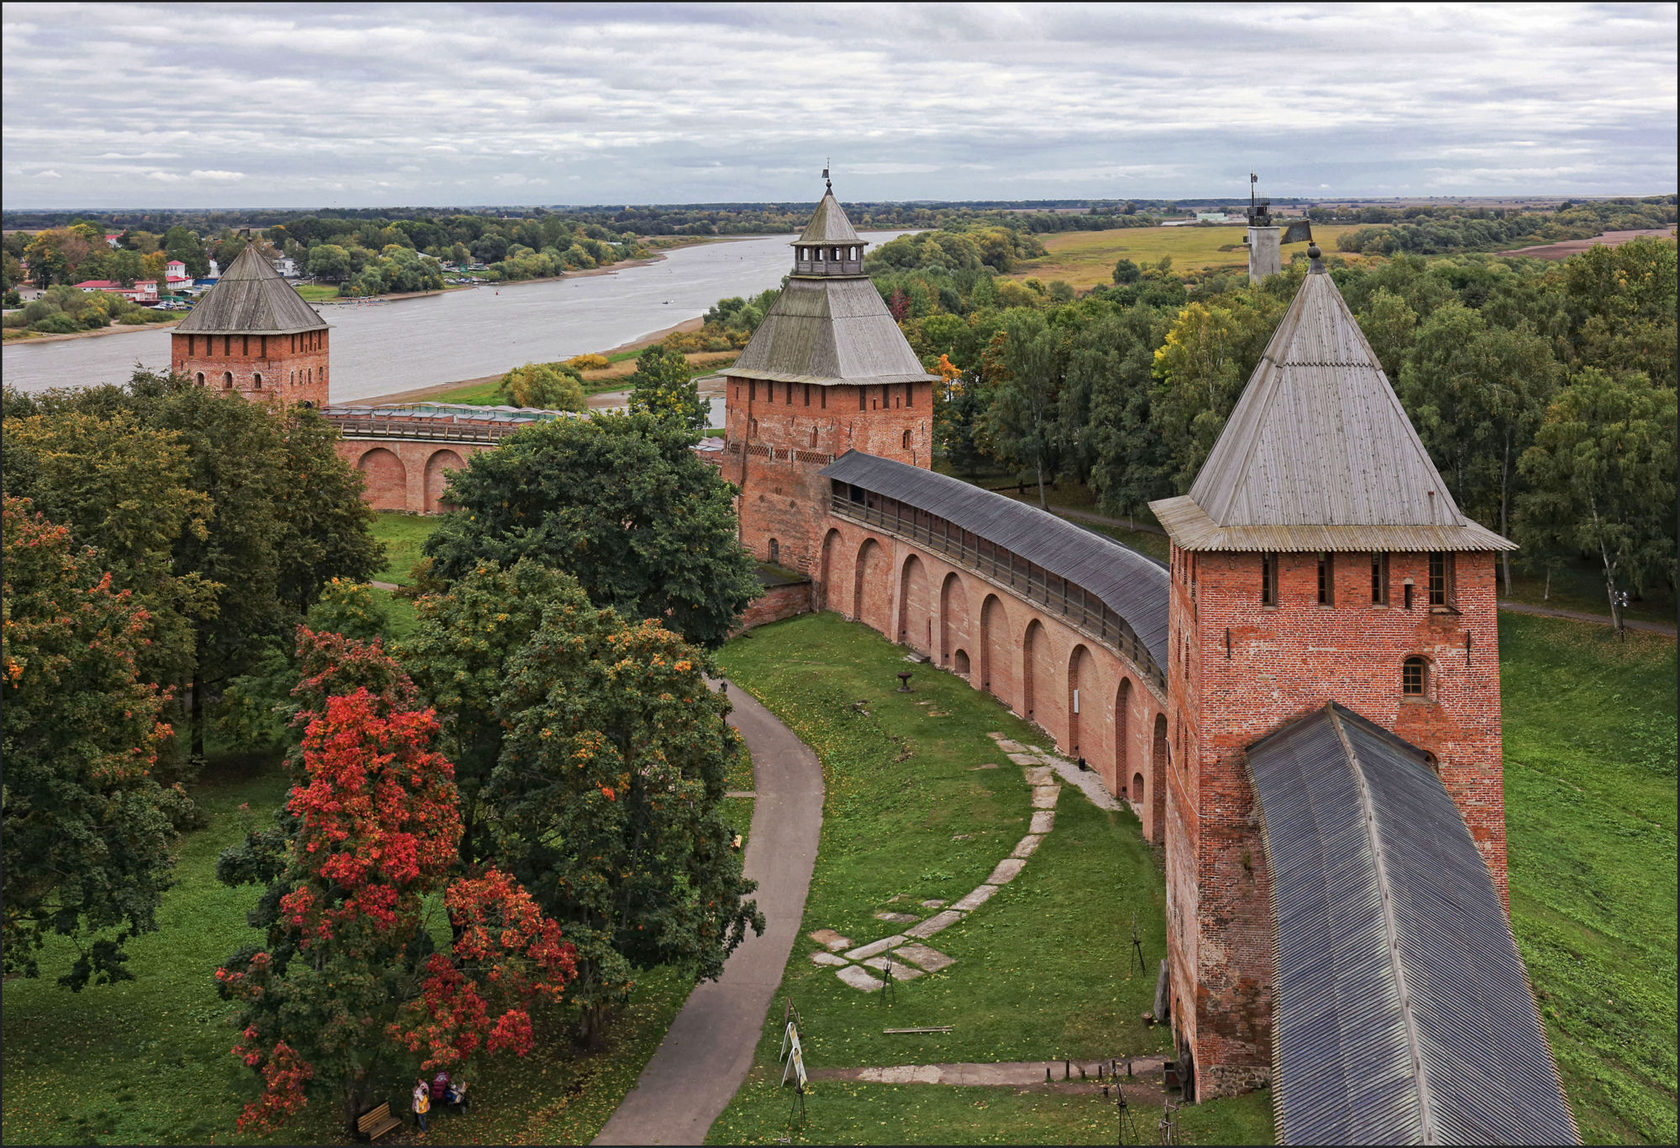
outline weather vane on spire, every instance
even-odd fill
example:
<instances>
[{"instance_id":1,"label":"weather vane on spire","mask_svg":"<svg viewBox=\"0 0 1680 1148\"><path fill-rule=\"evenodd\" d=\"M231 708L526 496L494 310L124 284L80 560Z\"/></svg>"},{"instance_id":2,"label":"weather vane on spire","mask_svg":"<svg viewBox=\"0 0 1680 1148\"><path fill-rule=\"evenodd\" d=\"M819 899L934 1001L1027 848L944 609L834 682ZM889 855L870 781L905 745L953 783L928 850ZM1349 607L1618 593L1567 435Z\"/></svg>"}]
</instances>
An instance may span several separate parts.
<instances>
[{"instance_id":1,"label":"weather vane on spire","mask_svg":"<svg viewBox=\"0 0 1680 1148\"><path fill-rule=\"evenodd\" d=\"M829 171L830 160L825 157L825 165L821 175L825 181L825 187L828 192L832 193L832 183L830 177L830 169Z\"/></svg>"}]
</instances>

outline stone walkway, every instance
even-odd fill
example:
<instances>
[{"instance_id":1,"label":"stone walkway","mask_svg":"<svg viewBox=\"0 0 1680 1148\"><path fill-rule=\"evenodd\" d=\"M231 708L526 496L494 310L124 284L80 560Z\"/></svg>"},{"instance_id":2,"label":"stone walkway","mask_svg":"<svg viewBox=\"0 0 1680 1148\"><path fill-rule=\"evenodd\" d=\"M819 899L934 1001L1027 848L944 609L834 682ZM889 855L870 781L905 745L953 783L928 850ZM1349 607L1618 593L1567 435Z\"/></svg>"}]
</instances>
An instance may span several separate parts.
<instances>
[{"instance_id":1,"label":"stone walkway","mask_svg":"<svg viewBox=\"0 0 1680 1148\"><path fill-rule=\"evenodd\" d=\"M1110 1065L1118 1065L1120 1079L1143 1086L1159 1087L1157 1077L1163 1070L1165 1058L1158 1056L1137 1056L1130 1059L1131 1075L1126 1074L1127 1061L1123 1058L1081 1061L969 1063L816 1069L809 1074L813 1080L835 1080L896 1084L912 1083L970 1087L1070 1085L1107 1083ZM1099 1082L1099 1067L1105 1078Z\"/></svg>"},{"instance_id":2,"label":"stone walkway","mask_svg":"<svg viewBox=\"0 0 1680 1148\"><path fill-rule=\"evenodd\" d=\"M894 982L905 982L953 965L955 959L923 943L978 909L1019 874L1052 828L1063 781L1074 786L1101 809L1120 810L1121 804L1103 787L1100 777L1035 746L1022 745L995 732L989 735L1012 762L1020 766L1032 790L1030 829L1007 858L1001 859L986 880L947 908L944 901L923 901L921 907L932 915L898 912L877 912L877 919L911 926L893 935L853 948L852 939L825 928L808 935L823 948L809 954L814 964L834 967L837 978L863 993L881 991L889 968Z\"/></svg>"},{"instance_id":3,"label":"stone walkway","mask_svg":"<svg viewBox=\"0 0 1680 1148\"><path fill-rule=\"evenodd\" d=\"M768 923L764 936L749 936L727 960L720 979L696 986L636 1084L595 1139L594 1144L701 1144L714 1121L733 1096L750 1069L771 1000L778 986L801 921L819 842L824 792L821 766L812 751L750 695L736 687L727 693L735 709L728 720L743 736L753 758L756 800L744 860L745 876L759 882L754 896Z\"/></svg>"}]
</instances>

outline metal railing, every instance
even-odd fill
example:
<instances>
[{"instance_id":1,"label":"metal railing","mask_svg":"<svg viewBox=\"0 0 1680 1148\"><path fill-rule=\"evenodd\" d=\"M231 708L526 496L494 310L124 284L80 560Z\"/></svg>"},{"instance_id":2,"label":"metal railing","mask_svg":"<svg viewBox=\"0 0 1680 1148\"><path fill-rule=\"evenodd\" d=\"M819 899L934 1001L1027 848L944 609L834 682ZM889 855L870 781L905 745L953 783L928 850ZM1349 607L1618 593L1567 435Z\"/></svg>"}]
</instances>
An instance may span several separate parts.
<instances>
[{"instance_id":1,"label":"metal railing","mask_svg":"<svg viewBox=\"0 0 1680 1148\"><path fill-rule=\"evenodd\" d=\"M1062 620L1137 665L1164 696L1167 679L1131 626L1114 610L1080 588L1013 553L959 529L953 534L948 521L927 515L927 523L839 496L831 497L831 513L922 546L1024 600L1047 609ZM931 527L935 521L943 527L937 531Z\"/></svg>"}]
</instances>

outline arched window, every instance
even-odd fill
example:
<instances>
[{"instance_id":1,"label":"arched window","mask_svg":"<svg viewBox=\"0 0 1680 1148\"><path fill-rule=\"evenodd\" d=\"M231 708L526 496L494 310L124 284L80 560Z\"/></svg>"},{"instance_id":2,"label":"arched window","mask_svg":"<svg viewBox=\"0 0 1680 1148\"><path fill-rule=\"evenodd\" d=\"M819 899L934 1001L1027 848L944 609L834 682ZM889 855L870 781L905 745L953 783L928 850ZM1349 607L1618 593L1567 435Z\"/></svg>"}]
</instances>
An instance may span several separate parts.
<instances>
[{"instance_id":1,"label":"arched window","mask_svg":"<svg viewBox=\"0 0 1680 1148\"><path fill-rule=\"evenodd\" d=\"M905 451L911 449L912 443L912 432L909 430L904 430L902 437L902 447Z\"/></svg>"},{"instance_id":2,"label":"arched window","mask_svg":"<svg viewBox=\"0 0 1680 1148\"><path fill-rule=\"evenodd\" d=\"M260 373L254 373L253 380L254 389L261 389L263 382L262 377Z\"/></svg>"},{"instance_id":3,"label":"arched window","mask_svg":"<svg viewBox=\"0 0 1680 1148\"><path fill-rule=\"evenodd\" d=\"M818 428L813 427L810 432L810 441L809 445L814 448L818 445Z\"/></svg>"},{"instance_id":4,"label":"arched window","mask_svg":"<svg viewBox=\"0 0 1680 1148\"><path fill-rule=\"evenodd\" d=\"M224 372L224 389L229 390L233 389L234 381L233 376L231 372Z\"/></svg>"},{"instance_id":5,"label":"arched window","mask_svg":"<svg viewBox=\"0 0 1680 1148\"><path fill-rule=\"evenodd\" d=\"M770 563L775 564L779 564L779 540L773 537L768 541L768 558Z\"/></svg>"},{"instance_id":6,"label":"arched window","mask_svg":"<svg viewBox=\"0 0 1680 1148\"><path fill-rule=\"evenodd\" d=\"M1427 698L1430 686L1429 660L1420 656L1412 656L1405 659L1402 666L1402 693L1403 697Z\"/></svg>"},{"instance_id":7,"label":"arched window","mask_svg":"<svg viewBox=\"0 0 1680 1148\"><path fill-rule=\"evenodd\" d=\"M196 375L196 384L201 387L205 385L205 376L203 372L198 372Z\"/></svg>"}]
</instances>

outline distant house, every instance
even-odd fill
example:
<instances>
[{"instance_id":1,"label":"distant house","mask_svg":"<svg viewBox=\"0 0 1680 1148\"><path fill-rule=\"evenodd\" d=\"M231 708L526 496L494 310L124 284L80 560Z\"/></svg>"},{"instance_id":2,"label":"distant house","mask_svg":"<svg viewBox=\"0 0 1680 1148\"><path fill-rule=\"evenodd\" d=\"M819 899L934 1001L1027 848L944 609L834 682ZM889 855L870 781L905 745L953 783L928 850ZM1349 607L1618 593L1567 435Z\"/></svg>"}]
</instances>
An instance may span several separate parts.
<instances>
[{"instance_id":1,"label":"distant house","mask_svg":"<svg viewBox=\"0 0 1680 1148\"><path fill-rule=\"evenodd\" d=\"M115 249L120 247L121 233L106 233L104 236L105 241L109 247Z\"/></svg>"},{"instance_id":2,"label":"distant house","mask_svg":"<svg viewBox=\"0 0 1680 1148\"><path fill-rule=\"evenodd\" d=\"M183 291L193 285L193 277L187 273L185 263L179 260L170 260L166 265L166 281L167 289L172 293Z\"/></svg>"},{"instance_id":3,"label":"distant house","mask_svg":"<svg viewBox=\"0 0 1680 1148\"><path fill-rule=\"evenodd\" d=\"M1229 217L1228 213L1221 211L1199 211L1196 216L1197 222L1218 223L1223 223L1228 221Z\"/></svg>"},{"instance_id":4,"label":"distant house","mask_svg":"<svg viewBox=\"0 0 1680 1148\"><path fill-rule=\"evenodd\" d=\"M284 278L298 278L298 271L296 261L292 258L286 257L282 257L271 260L274 270Z\"/></svg>"},{"instance_id":5,"label":"distant house","mask_svg":"<svg viewBox=\"0 0 1680 1148\"><path fill-rule=\"evenodd\" d=\"M102 279L83 281L73 285L84 292L102 292L119 295L138 303L157 301L158 296L158 284L156 280L137 281L132 287L126 287L115 281Z\"/></svg>"}]
</instances>

